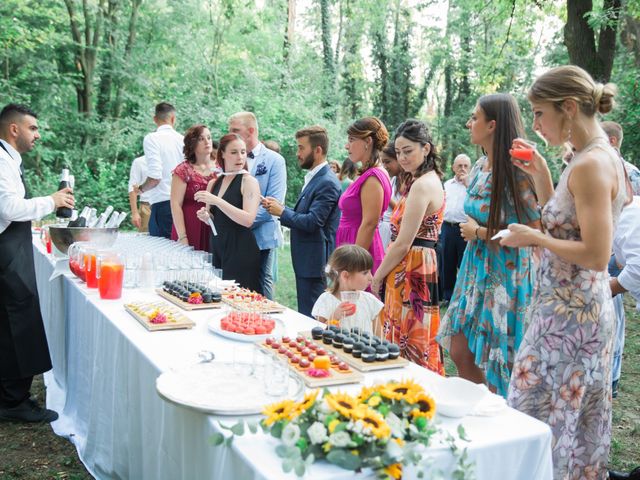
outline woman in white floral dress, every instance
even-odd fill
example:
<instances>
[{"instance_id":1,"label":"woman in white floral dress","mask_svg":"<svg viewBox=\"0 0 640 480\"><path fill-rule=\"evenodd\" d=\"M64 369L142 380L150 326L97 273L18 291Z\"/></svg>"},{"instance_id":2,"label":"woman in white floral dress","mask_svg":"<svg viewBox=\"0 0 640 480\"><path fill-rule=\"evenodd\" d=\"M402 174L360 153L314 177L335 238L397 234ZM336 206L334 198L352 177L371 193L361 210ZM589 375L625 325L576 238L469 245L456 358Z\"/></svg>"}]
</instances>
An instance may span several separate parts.
<instances>
[{"instance_id":1,"label":"woman in white floral dress","mask_svg":"<svg viewBox=\"0 0 640 480\"><path fill-rule=\"evenodd\" d=\"M533 128L553 146L569 141L577 152L563 173L554 193L551 175L544 159L536 153L530 162L512 160L523 170L532 175L540 203L544 205L542 221L546 234L522 225L509 225L510 235L500 242L511 247L538 246L543 249L534 297L530 309L530 323L515 360L508 398L511 406L545 422L551 427L553 435L552 447L555 479L606 479L611 433L611 354L615 319L606 269L611 251L614 226L628 197L623 166L598 123L596 114L611 111L615 86L595 84L587 72L575 66L553 68L537 79L529 92L534 118ZM516 139L514 148L526 146Z\"/></svg>"}]
</instances>

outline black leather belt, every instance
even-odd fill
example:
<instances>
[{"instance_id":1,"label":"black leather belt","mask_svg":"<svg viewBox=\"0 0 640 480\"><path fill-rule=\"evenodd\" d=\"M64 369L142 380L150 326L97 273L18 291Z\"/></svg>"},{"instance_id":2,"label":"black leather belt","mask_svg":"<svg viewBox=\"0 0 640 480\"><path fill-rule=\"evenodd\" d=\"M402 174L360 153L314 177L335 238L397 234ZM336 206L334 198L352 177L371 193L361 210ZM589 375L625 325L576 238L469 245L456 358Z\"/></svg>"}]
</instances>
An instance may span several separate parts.
<instances>
[{"instance_id":1,"label":"black leather belt","mask_svg":"<svg viewBox=\"0 0 640 480\"><path fill-rule=\"evenodd\" d=\"M454 227L459 228L460 224L460 222L451 222L444 220L446 221L442 222L450 226Z\"/></svg>"},{"instance_id":2,"label":"black leather belt","mask_svg":"<svg viewBox=\"0 0 640 480\"><path fill-rule=\"evenodd\" d=\"M423 239L419 238L415 238L412 243L412 247L413 246L436 249L437 242Z\"/></svg>"}]
</instances>

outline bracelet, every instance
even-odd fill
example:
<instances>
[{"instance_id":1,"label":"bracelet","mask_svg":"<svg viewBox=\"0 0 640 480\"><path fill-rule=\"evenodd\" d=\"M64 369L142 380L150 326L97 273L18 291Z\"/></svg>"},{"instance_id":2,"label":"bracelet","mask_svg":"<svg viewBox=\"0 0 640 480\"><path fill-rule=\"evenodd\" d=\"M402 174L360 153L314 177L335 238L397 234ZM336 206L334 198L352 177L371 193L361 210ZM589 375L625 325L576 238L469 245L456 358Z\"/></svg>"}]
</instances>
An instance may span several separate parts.
<instances>
[{"instance_id":1,"label":"bracelet","mask_svg":"<svg viewBox=\"0 0 640 480\"><path fill-rule=\"evenodd\" d=\"M138 190L140 193L144 193L143 189L142 191L142 186L140 185L138 185Z\"/></svg>"},{"instance_id":2,"label":"bracelet","mask_svg":"<svg viewBox=\"0 0 640 480\"><path fill-rule=\"evenodd\" d=\"M185 235L179 236L177 240L177 241L181 241L182 239L186 239L187 237L186 233Z\"/></svg>"},{"instance_id":3,"label":"bracelet","mask_svg":"<svg viewBox=\"0 0 640 480\"><path fill-rule=\"evenodd\" d=\"M475 231L475 237L476 239L480 239L479 234L478 236L478 232L481 227L482 226L478 226Z\"/></svg>"}]
</instances>

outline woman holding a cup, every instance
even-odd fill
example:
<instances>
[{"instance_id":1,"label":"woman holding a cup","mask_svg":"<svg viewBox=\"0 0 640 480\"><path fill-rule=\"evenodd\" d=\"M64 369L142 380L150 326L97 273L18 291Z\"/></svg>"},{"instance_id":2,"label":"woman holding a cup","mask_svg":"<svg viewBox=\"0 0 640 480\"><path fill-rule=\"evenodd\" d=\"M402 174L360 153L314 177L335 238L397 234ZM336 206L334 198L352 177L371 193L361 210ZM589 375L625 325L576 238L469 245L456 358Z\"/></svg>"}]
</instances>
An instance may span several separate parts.
<instances>
[{"instance_id":1,"label":"woman holding a cup","mask_svg":"<svg viewBox=\"0 0 640 480\"><path fill-rule=\"evenodd\" d=\"M491 237L511 223L523 223L539 230L541 221L531 177L512 164L510 152L514 139L524 137L524 127L516 100L509 94L491 94L480 98L467 124L473 144L480 146L486 154L476 162L470 173L470 181L464 206L469 221L460 224L461 234L468 242L448 310L441 324L438 340L449 352L461 376L476 383L487 383L490 389L503 396L507 394L514 357L524 334L525 314L532 296L534 271L532 249L504 248Z\"/></svg>"}]
</instances>

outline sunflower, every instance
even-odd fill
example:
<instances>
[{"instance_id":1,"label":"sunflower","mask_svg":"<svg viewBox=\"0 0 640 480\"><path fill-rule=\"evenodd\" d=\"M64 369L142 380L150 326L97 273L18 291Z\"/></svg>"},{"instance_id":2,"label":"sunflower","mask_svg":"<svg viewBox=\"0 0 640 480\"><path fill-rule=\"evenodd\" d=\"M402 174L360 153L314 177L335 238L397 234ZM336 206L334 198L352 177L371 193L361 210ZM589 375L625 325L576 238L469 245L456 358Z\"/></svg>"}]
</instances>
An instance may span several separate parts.
<instances>
[{"instance_id":1,"label":"sunflower","mask_svg":"<svg viewBox=\"0 0 640 480\"><path fill-rule=\"evenodd\" d=\"M426 393L419 393L411 398L411 402L415 408L411 410L411 414L413 418L422 417L426 417L427 419L431 419L435 416L436 407L434 399Z\"/></svg>"},{"instance_id":2,"label":"sunflower","mask_svg":"<svg viewBox=\"0 0 640 480\"><path fill-rule=\"evenodd\" d=\"M363 426L371 432L376 438L388 438L391 434L391 430L389 426L385 421L383 416L374 410L363 405L361 405L355 412L357 419L362 422Z\"/></svg>"},{"instance_id":3,"label":"sunflower","mask_svg":"<svg viewBox=\"0 0 640 480\"><path fill-rule=\"evenodd\" d=\"M331 408L347 418L353 418L355 409L358 405L358 401L353 397L347 394L341 393L339 392L335 394L330 394L325 397L325 399L330 407Z\"/></svg>"},{"instance_id":4,"label":"sunflower","mask_svg":"<svg viewBox=\"0 0 640 480\"><path fill-rule=\"evenodd\" d=\"M283 400L283 401L273 404L266 406L262 412L265 416L264 423L267 427L278 421L284 419L289 419L296 411L296 403L292 400Z\"/></svg>"},{"instance_id":5,"label":"sunflower","mask_svg":"<svg viewBox=\"0 0 640 480\"><path fill-rule=\"evenodd\" d=\"M367 386L363 387L360 393L357 398L360 403L365 403L373 394L378 392L379 388L375 386L373 387L365 387Z\"/></svg>"},{"instance_id":6,"label":"sunflower","mask_svg":"<svg viewBox=\"0 0 640 480\"><path fill-rule=\"evenodd\" d=\"M380 389L380 394L385 397L394 400L401 400L410 398L424 391L424 389L418 384L411 380L404 380L404 381L396 383L395 382L389 383Z\"/></svg>"},{"instance_id":7,"label":"sunflower","mask_svg":"<svg viewBox=\"0 0 640 480\"><path fill-rule=\"evenodd\" d=\"M313 391L313 392L305 394L304 400L299 404L297 405L296 409L299 415L305 412L312 407L315 403L318 394L318 390Z\"/></svg>"},{"instance_id":8,"label":"sunflower","mask_svg":"<svg viewBox=\"0 0 640 480\"><path fill-rule=\"evenodd\" d=\"M383 468L383 471L388 477L396 480L402 478L402 464L398 463L397 463L389 465Z\"/></svg>"}]
</instances>

